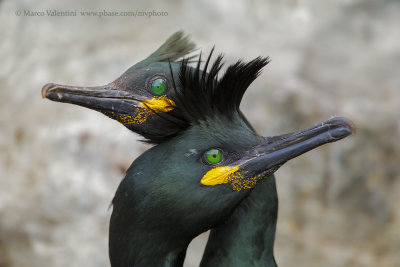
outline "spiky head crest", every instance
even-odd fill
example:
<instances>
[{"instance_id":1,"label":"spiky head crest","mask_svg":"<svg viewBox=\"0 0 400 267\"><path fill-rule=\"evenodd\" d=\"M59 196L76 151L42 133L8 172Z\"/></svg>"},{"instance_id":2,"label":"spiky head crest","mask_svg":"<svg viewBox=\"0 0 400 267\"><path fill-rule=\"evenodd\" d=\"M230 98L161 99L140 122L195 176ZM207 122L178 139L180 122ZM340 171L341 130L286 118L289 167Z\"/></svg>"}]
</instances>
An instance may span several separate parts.
<instances>
[{"instance_id":1,"label":"spiky head crest","mask_svg":"<svg viewBox=\"0 0 400 267\"><path fill-rule=\"evenodd\" d=\"M212 119L218 117L223 117L230 120L236 115L240 114L239 107L244 94L249 86L258 76L261 70L269 61L268 57L264 58L258 57L247 63L245 63L240 60L234 64L229 66L223 76L218 80L218 76L223 65L223 55L218 55L208 71L213 51L212 49L205 63L204 70L200 70L201 54L195 69L188 66L188 62L184 60L181 66L179 78L181 85L181 90L176 90L176 112L182 113L190 124L198 124Z\"/></svg>"},{"instance_id":2,"label":"spiky head crest","mask_svg":"<svg viewBox=\"0 0 400 267\"><path fill-rule=\"evenodd\" d=\"M166 113L155 113L164 119L169 121L170 127L158 135L146 136L146 142L153 143L161 143L183 132L191 126L205 123L206 124L222 120L232 121L236 117L245 121L239 107L244 94L252 82L257 78L260 73L262 68L269 63L269 57L258 57L246 63L240 60L228 67L220 79L218 77L224 64L222 55L218 55L216 59L211 63L211 59L214 49L212 49L204 64L204 68L201 70L202 57L200 53L196 67L189 67L190 59L183 59L181 65L178 77L174 76L174 72L170 68L173 86L173 96L172 98L175 103L174 109ZM175 79L180 83L179 87L175 85Z\"/></svg>"},{"instance_id":3,"label":"spiky head crest","mask_svg":"<svg viewBox=\"0 0 400 267\"><path fill-rule=\"evenodd\" d=\"M186 56L196 50L196 46L190 39L190 35L185 35L183 31L178 31L173 34L154 52L150 55L147 59L154 61L165 62L179 62L182 58L187 56L187 59L194 60L198 58L197 54Z\"/></svg>"}]
</instances>

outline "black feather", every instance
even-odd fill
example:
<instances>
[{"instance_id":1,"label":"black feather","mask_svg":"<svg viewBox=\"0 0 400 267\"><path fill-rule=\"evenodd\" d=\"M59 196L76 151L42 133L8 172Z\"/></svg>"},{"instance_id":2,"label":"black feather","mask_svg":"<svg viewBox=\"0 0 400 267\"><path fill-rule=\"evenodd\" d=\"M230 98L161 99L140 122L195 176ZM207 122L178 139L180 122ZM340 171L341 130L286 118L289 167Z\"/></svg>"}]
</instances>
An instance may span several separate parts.
<instances>
[{"instance_id":1,"label":"black feather","mask_svg":"<svg viewBox=\"0 0 400 267\"><path fill-rule=\"evenodd\" d=\"M207 60L203 72L200 68L200 64L198 62L196 69L189 68L187 61L183 61L180 71L180 77L181 89L176 91L176 106L174 114L179 113L184 114L187 120L192 124L197 124L203 121L211 120L215 117L225 117L230 120L236 115L240 114L239 107L244 94L249 86L258 76L261 70L269 61L268 57L258 57L246 64L240 60L234 64L228 67L221 79L217 79L223 64L223 56L219 55L213 63L208 73L207 72L213 50L212 50ZM200 54L199 62L202 59Z\"/></svg>"},{"instance_id":2,"label":"black feather","mask_svg":"<svg viewBox=\"0 0 400 267\"><path fill-rule=\"evenodd\" d=\"M204 70L201 69L202 55L200 54L195 68L189 67L189 59L184 59L180 68L179 77L174 77L172 70L170 66L174 96L175 107L172 111L165 113L153 112L158 116L170 122L170 127L158 135L144 136L147 143L161 143L181 133L191 126L219 118L223 117L231 121L236 115L247 122L240 111L239 107L244 94L252 82L257 78L260 73L262 68L269 63L269 57L258 57L246 64L240 60L234 64L229 66L223 76L218 80L218 76L224 64L222 55L218 55L211 65L211 59L214 49L213 47L204 65ZM177 88L175 78L178 78L181 86Z\"/></svg>"},{"instance_id":3,"label":"black feather","mask_svg":"<svg viewBox=\"0 0 400 267\"><path fill-rule=\"evenodd\" d=\"M148 58L153 61L160 61L169 62L167 61L175 62L179 62L181 58L185 56L188 60L192 61L197 59L198 55L196 54L187 56L192 52L196 51L196 47L194 43L190 40L189 36L184 34L182 31L178 31L169 37L155 52L151 54Z\"/></svg>"}]
</instances>

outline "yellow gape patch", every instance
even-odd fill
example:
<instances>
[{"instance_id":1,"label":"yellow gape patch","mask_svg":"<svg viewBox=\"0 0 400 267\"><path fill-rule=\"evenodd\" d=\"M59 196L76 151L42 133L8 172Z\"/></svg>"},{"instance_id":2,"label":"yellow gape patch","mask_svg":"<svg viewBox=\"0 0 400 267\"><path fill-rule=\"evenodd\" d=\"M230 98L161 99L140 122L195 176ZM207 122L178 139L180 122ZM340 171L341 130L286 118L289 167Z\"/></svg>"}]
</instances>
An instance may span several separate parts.
<instances>
[{"instance_id":1,"label":"yellow gape patch","mask_svg":"<svg viewBox=\"0 0 400 267\"><path fill-rule=\"evenodd\" d=\"M228 182L229 176L236 172L239 168L238 166L219 166L221 167L216 167L210 170L202 177L201 182L204 185L208 185L208 186L226 183Z\"/></svg>"},{"instance_id":2,"label":"yellow gape patch","mask_svg":"<svg viewBox=\"0 0 400 267\"><path fill-rule=\"evenodd\" d=\"M175 104L173 100L170 99L165 96L162 96L158 98L153 98L149 100L144 100L141 105L141 108L144 108L149 109L160 112L166 112L170 111L174 108Z\"/></svg>"},{"instance_id":3,"label":"yellow gape patch","mask_svg":"<svg viewBox=\"0 0 400 267\"><path fill-rule=\"evenodd\" d=\"M146 121L149 116L155 113L160 112L167 112L173 110L175 105L174 101L170 99L165 96L162 96L158 98L153 98L148 100L144 100L137 109L134 115L121 115L115 118L120 122L125 125L136 124L142 124Z\"/></svg>"},{"instance_id":4,"label":"yellow gape patch","mask_svg":"<svg viewBox=\"0 0 400 267\"><path fill-rule=\"evenodd\" d=\"M136 124L143 124L151 114L154 114L154 112L167 112L173 109L175 105L174 101L173 101L165 96L164 96L157 98L153 98L149 100L144 100L141 104L136 113L136 115L133 120L131 124L133 123Z\"/></svg>"},{"instance_id":5,"label":"yellow gape patch","mask_svg":"<svg viewBox=\"0 0 400 267\"><path fill-rule=\"evenodd\" d=\"M257 183L258 182L268 176L272 175L281 165L278 166L269 170L264 171L256 175L246 177L247 171L243 169L240 169L239 165L234 166L224 166L216 167L210 170L203 176L200 183L207 186L211 186L220 184L229 183L234 191L241 191L241 190L254 188Z\"/></svg>"}]
</instances>

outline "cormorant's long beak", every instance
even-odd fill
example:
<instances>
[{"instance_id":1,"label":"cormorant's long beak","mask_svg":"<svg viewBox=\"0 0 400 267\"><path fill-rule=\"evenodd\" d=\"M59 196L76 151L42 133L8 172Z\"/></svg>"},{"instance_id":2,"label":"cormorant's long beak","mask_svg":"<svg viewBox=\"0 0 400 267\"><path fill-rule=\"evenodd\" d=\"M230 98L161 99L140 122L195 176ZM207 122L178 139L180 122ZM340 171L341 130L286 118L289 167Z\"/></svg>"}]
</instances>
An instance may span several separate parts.
<instances>
[{"instance_id":1,"label":"cormorant's long beak","mask_svg":"<svg viewBox=\"0 0 400 267\"><path fill-rule=\"evenodd\" d=\"M263 178L272 174L281 166L289 160L322 145L342 139L355 132L355 126L351 121L345 118L333 118L314 126L298 131L278 136L264 138L263 142L251 150L243 157L230 166L222 166L211 169L201 180L202 185L213 185L225 183L230 183L234 190L239 190L253 188L257 182Z\"/></svg>"},{"instance_id":2,"label":"cormorant's long beak","mask_svg":"<svg viewBox=\"0 0 400 267\"><path fill-rule=\"evenodd\" d=\"M132 91L128 90L124 90L116 87L112 83L104 86L88 87L82 87L61 85L50 83L42 87L42 97L47 98L54 101L74 104L98 111L120 122L129 128L132 126L145 123L150 116L157 113L167 112L174 109L175 103L165 95L157 97L146 97L136 94Z\"/></svg>"},{"instance_id":3,"label":"cormorant's long beak","mask_svg":"<svg viewBox=\"0 0 400 267\"><path fill-rule=\"evenodd\" d=\"M247 170L249 174L253 173L255 174L266 171L270 171L274 172L276 170L287 161L322 145L342 139L355 132L355 126L349 119L337 117L339 118L333 118L308 128L298 131L283 135L265 138L265 142L254 148L244 160L240 167Z\"/></svg>"},{"instance_id":4,"label":"cormorant's long beak","mask_svg":"<svg viewBox=\"0 0 400 267\"><path fill-rule=\"evenodd\" d=\"M105 86L87 87L70 86L48 83L42 89L42 97L47 98L53 101L76 104L85 107L99 111L106 112L116 112L129 114L133 113L135 109L139 108L146 99L144 97L136 95L129 91L116 88L111 84L103 85Z\"/></svg>"}]
</instances>

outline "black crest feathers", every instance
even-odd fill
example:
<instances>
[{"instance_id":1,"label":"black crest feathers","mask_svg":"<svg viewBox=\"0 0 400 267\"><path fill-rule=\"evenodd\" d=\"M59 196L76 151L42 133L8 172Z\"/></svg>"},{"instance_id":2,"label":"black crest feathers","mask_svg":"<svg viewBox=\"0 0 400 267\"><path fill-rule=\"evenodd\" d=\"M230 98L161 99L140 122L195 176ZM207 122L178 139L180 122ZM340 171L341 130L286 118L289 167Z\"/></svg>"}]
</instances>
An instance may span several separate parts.
<instances>
[{"instance_id":1,"label":"black crest feathers","mask_svg":"<svg viewBox=\"0 0 400 267\"><path fill-rule=\"evenodd\" d=\"M173 62L180 61L180 59L196 50L196 45L190 40L189 36L184 34L181 30L171 35L156 51L151 54L148 58L154 61ZM189 60L194 60L199 56L196 54L188 57Z\"/></svg>"},{"instance_id":2,"label":"black crest feathers","mask_svg":"<svg viewBox=\"0 0 400 267\"><path fill-rule=\"evenodd\" d=\"M204 71L200 70L201 54L195 69L188 67L188 63L185 59L181 66L179 78L181 85L181 89L176 91L176 107L175 112L182 113L191 124L196 124L202 121L206 121L215 117L225 117L230 120L236 114L240 114L239 107L244 94L249 86L258 76L261 70L269 61L268 57L258 57L247 63L245 63L240 60L234 64L229 66L226 71L219 80L218 75L223 65L223 56L219 55L211 65L210 69L207 73L213 51L212 50L205 63Z\"/></svg>"},{"instance_id":3,"label":"black crest feathers","mask_svg":"<svg viewBox=\"0 0 400 267\"><path fill-rule=\"evenodd\" d=\"M175 105L172 110L166 113L153 112L167 122L164 130L157 135L146 135L144 142L151 143L161 143L181 133L191 126L212 120L215 118L225 118L230 120L236 115L243 119L247 125L248 123L239 109L240 104L244 94L252 82L257 78L260 73L262 68L269 63L269 57L258 57L247 63L240 60L234 64L229 66L223 75L219 80L218 76L223 66L223 56L219 55L211 64L211 59L214 48L210 53L204 65L204 70L201 69L202 58L200 54L195 68L189 66L190 59L183 59L178 77L174 74L170 64L170 70L172 78L173 92L170 96L175 103ZM179 83L180 86L175 86Z\"/></svg>"}]
</instances>

